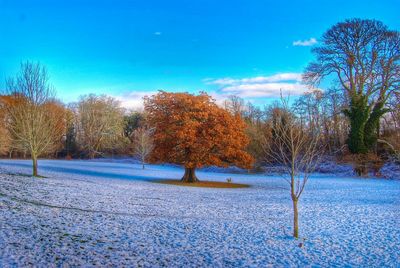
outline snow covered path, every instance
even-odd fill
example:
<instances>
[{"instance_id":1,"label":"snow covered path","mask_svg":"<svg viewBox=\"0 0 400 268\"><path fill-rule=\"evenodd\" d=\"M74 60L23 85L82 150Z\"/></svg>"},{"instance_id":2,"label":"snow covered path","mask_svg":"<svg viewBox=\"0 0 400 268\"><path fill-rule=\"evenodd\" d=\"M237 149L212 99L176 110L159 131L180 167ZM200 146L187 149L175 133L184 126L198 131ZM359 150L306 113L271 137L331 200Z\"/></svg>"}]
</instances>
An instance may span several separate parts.
<instances>
[{"instance_id":1,"label":"snow covered path","mask_svg":"<svg viewBox=\"0 0 400 268\"><path fill-rule=\"evenodd\" d=\"M281 178L258 175L227 174L207 172L197 172L200 179L225 181L230 176L234 182L251 184L252 188L236 189L214 189L183 187L151 183L150 180L180 178L184 170L169 166L149 166L143 171L139 165L127 163L45 160L39 161L39 173L48 178L38 179L16 174L21 173L30 174L30 161L0 160L0 267L17 266L101 266L141 266L148 267L171 266L192 267L207 266L212 267L249 266L254 267L277 266L341 266L400 267L400 181L346 178L333 178L326 176L314 176L310 181L300 202L300 235L306 239L295 240L290 237L291 227L291 204L285 182Z\"/></svg>"}]
</instances>

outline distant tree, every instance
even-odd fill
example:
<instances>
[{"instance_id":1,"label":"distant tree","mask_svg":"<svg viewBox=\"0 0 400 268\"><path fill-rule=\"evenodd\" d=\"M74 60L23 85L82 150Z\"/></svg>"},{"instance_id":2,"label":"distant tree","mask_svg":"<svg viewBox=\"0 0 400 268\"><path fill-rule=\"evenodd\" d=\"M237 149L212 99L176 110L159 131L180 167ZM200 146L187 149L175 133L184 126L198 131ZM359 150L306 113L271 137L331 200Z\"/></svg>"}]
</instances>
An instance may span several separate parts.
<instances>
[{"instance_id":1,"label":"distant tree","mask_svg":"<svg viewBox=\"0 0 400 268\"><path fill-rule=\"evenodd\" d=\"M69 107L66 111L66 125L65 142L64 146L65 156L67 159L71 159L72 157L78 153L78 146L76 138L77 135L76 130L76 125L75 127L76 120L75 115L73 109L73 107Z\"/></svg>"},{"instance_id":2,"label":"distant tree","mask_svg":"<svg viewBox=\"0 0 400 268\"><path fill-rule=\"evenodd\" d=\"M305 81L311 84L316 84L322 79L333 74L347 96L348 102L348 108L343 111L350 121L350 130L348 140L348 147L352 154L366 153L374 148L378 137L379 129L379 121L388 110L385 106L388 99L393 92L399 92L400 80L400 32L390 30L381 22L373 20L352 19L336 24L325 33L321 40L321 45L312 50L316 57L316 61L310 64L306 69L304 76Z\"/></svg>"},{"instance_id":3,"label":"distant tree","mask_svg":"<svg viewBox=\"0 0 400 268\"><path fill-rule=\"evenodd\" d=\"M248 139L245 134L245 125L239 116L234 116L225 110L217 106L212 98L206 94L194 95L186 93L168 93L162 91L153 96L145 98L145 109L149 126L154 128L153 138L155 147L150 156L150 161L155 162L167 162L185 165L185 173L182 179L183 182L196 182L198 179L195 174L195 169L206 165L227 166L232 164L245 168L250 168L253 161L252 157L243 150L248 145Z\"/></svg>"},{"instance_id":4,"label":"distant tree","mask_svg":"<svg viewBox=\"0 0 400 268\"><path fill-rule=\"evenodd\" d=\"M33 176L38 176L38 169L37 160L39 156L47 153L54 152L58 146L64 132L63 115L63 111L54 100L54 97L52 89L48 82L48 76L45 68L39 64L35 64L28 62L21 64L21 71L14 79L10 78L7 82L7 92L11 98L6 104L7 113L9 117L9 130L16 146L21 150L29 152L33 163Z\"/></svg>"},{"instance_id":5,"label":"distant tree","mask_svg":"<svg viewBox=\"0 0 400 268\"><path fill-rule=\"evenodd\" d=\"M81 98L76 107L77 133L77 138L81 147L87 152L89 158L93 158L97 155L101 155L105 152L103 151L112 150L119 147L123 139L123 129L124 125L123 118L123 111L118 101L114 98L103 95L98 96L93 94L81 97Z\"/></svg>"},{"instance_id":6,"label":"distant tree","mask_svg":"<svg viewBox=\"0 0 400 268\"><path fill-rule=\"evenodd\" d=\"M249 139L249 142L247 148L246 146L246 151L252 156L255 161L254 162L254 168L257 169L262 168L262 167L265 163L265 157L263 147L263 143L267 138L266 134L270 133L268 124L262 123L264 124L257 124L247 123L247 126L245 132Z\"/></svg>"},{"instance_id":7,"label":"distant tree","mask_svg":"<svg viewBox=\"0 0 400 268\"><path fill-rule=\"evenodd\" d=\"M394 94L391 99L390 102L390 126L391 128L400 132L400 92Z\"/></svg>"},{"instance_id":8,"label":"distant tree","mask_svg":"<svg viewBox=\"0 0 400 268\"><path fill-rule=\"evenodd\" d=\"M384 118L383 127L383 133L380 139L377 141L384 146L384 147L391 156L400 163L400 92L393 95L391 99L389 104L390 110L390 114Z\"/></svg>"},{"instance_id":9,"label":"distant tree","mask_svg":"<svg viewBox=\"0 0 400 268\"><path fill-rule=\"evenodd\" d=\"M294 111L299 117L301 123L308 126L310 129L314 129L315 127L322 126L322 122L324 118L324 108L322 100L324 95L322 91L317 89L305 93L298 97L294 104Z\"/></svg>"},{"instance_id":10,"label":"distant tree","mask_svg":"<svg viewBox=\"0 0 400 268\"><path fill-rule=\"evenodd\" d=\"M240 116L244 113L245 109L245 103L244 99L240 98L241 97L234 95L230 95L224 102L224 108L228 111L234 115L238 115Z\"/></svg>"},{"instance_id":11,"label":"distant tree","mask_svg":"<svg viewBox=\"0 0 400 268\"><path fill-rule=\"evenodd\" d=\"M266 133L265 128L266 126L263 120L264 113L260 108L255 106L250 102L246 103L244 99L240 97L235 95L230 95L223 103L223 108L233 115L240 117L244 121L246 125L245 132L249 140L246 150L254 159L254 168L260 168L264 159L263 151L261 145L260 147L260 142L265 138L264 135Z\"/></svg>"},{"instance_id":12,"label":"distant tree","mask_svg":"<svg viewBox=\"0 0 400 268\"><path fill-rule=\"evenodd\" d=\"M341 110L343 107L343 100L338 98L337 92L333 89L329 89L325 91L322 91L318 89L314 89L303 94L297 98L293 105L293 111L299 118L300 123L311 133L315 132L315 128L319 128L319 132L321 133L321 138L320 142L327 145L328 153L335 154L341 152L346 138L348 127L347 120Z\"/></svg>"},{"instance_id":13,"label":"distant tree","mask_svg":"<svg viewBox=\"0 0 400 268\"><path fill-rule=\"evenodd\" d=\"M140 128L135 129L132 134L132 139L134 154L135 156L139 157L142 163L142 168L145 169L145 164L148 157L151 153L154 148L154 144L152 136L153 130L145 127L138 127Z\"/></svg>"},{"instance_id":14,"label":"distant tree","mask_svg":"<svg viewBox=\"0 0 400 268\"><path fill-rule=\"evenodd\" d=\"M54 154L56 158L57 157L59 152L63 150L64 146L66 130L67 116L67 111L63 103L59 101L54 100L50 100L44 105L44 109L49 112L52 116L54 121L54 126L57 131L57 133L56 137L54 137L56 140L53 149L48 152L50 154Z\"/></svg>"},{"instance_id":15,"label":"distant tree","mask_svg":"<svg viewBox=\"0 0 400 268\"><path fill-rule=\"evenodd\" d=\"M246 122L247 123L251 125L262 125L265 114L260 108L254 105L250 102L247 102L243 112L242 111L242 116L243 118Z\"/></svg>"},{"instance_id":16,"label":"distant tree","mask_svg":"<svg viewBox=\"0 0 400 268\"><path fill-rule=\"evenodd\" d=\"M323 124L325 129L325 138L328 142L330 152L333 153L341 152L346 142L348 131L349 126L348 119L342 111L346 109L348 106L346 102L346 97L342 93L340 89L334 88L330 88L326 90L325 89L322 101L323 108L325 112L325 116Z\"/></svg>"},{"instance_id":17,"label":"distant tree","mask_svg":"<svg viewBox=\"0 0 400 268\"><path fill-rule=\"evenodd\" d=\"M9 131L7 127L8 123L7 113L4 100L8 97L5 96L0 96L0 155L6 154L9 150L11 145L11 136Z\"/></svg>"},{"instance_id":18,"label":"distant tree","mask_svg":"<svg viewBox=\"0 0 400 268\"><path fill-rule=\"evenodd\" d=\"M124 116L124 133L125 137L132 137L132 135L134 131L135 130L142 126L145 119L144 118L144 114L140 112L136 111Z\"/></svg>"},{"instance_id":19,"label":"distant tree","mask_svg":"<svg viewBox=\"0 0 400 268\"><path fill-rule=\"evenodd\" d=\"M293 236L297 239L299 236L298 209L298 203L308 181L310 174L314 171L321 153L321 146L319 142L320 135L317 131L311 134L307 131L301 123L298 117L295 116L289 108L287 100L282 98L282 103L281 107L276 107L272 110L271 133L265 141L263 145L267 161L272 163L282 165L284 172L284 178L290 187L290 192L293 208Z\"/></svg>"}]
</instances>

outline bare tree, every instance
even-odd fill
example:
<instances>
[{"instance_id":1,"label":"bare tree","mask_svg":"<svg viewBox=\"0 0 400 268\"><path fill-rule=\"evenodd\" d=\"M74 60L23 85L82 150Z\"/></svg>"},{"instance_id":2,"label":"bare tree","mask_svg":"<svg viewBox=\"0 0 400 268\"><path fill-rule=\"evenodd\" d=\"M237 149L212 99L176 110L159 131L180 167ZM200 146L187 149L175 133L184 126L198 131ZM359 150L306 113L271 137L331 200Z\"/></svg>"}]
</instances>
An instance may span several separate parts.
<instances>
[{"instance_id":1,"label":"bare tree","mask_svg":"<svg viewBox=\"0 0 400 268\"><path fill-rule=\"evenodd\" d=\"M3 155L7 153L10 147L11 140L8 132L6 128L2 127L0 129L0 155Z\"/></svg>"},{"instance_id":2,"label":"bare tree","mask_svg":"<svg viewBox=\"0 0 400 268\"><path fill-rule=\"evenodd\" d=\"M152 151L154 147L154 145L152 137L153 129L151 129L144 127L140 127L133 131L132 136L134 155L140 158L142 163L142 168L145 169L145 163L147 158L150 154Z\"/></svg>"},{"instance_id":3,"label":"bare tree","mask_svg":"<svg viewBox=\"0 0 400 268\"><path fill-rule=\"evenodd\" d=\"M342 150L344 145L348 129L347 119L340 109L344 109L345 100L339 96L335 89L329 89L324 92L318 89L303 93L294 103L293 108L301 123L312 134L318 127L321 134L321 142L327 145L327 152L334 154Z\"/></svg>"},{"instance_id":4,"label":"bare tree","mask_svg":"<svg viewBox=\"0 0 400 268\"><path fill-rule=\"evenodd\" d=\"M230 113L234 115L238 115L242 116L243 113L245 109L245 100L235 95L231 95L223 102L225 110L229 111Z\"/></svg>"},{"instance_id":5,"label":"bare tree","mask_svg":"<svg viewBox=\"0 0 400 268\"><path fill-rule=\"evenodd\" d=\"M393 93L399 92L400 80L400 32L390 30L381 22L373 20L351 19L337 24L330 28L323 36L321 40L321 45L312 50L316 56L316 60L308 66L304 75L305 81L311 84L319 83L323 78L332 76L338 80L338 84L347 96L348 108L343 110L350 122L350 130L348 140L348 146L351 153L356 154L363 154L375 148L376 142L379 137L379 122L383 115L388 112L386 105L387 101Z\"/></svg>"},{"instance_id":6,"label":"bare tree","mask_svg":"<svg viewBox=\"0 0 400 268\"><path fill-rule=\"evenodd\" d=\"M7 128L8 123L7 116L6 108L5 107L4 96L0 96L0 155L6 154L8 152L11 145L11 137L8 129Z\"/></svg>"},{"instance_id":7,"label":"bare tree","mask_svg":"<svg viewBox=\"0 0 400 268\"><path fill-rule=\"evenodd\" d=\"M390 100L389 105L390 109L390 113L384 117L382 124L382 135L378 141L383 146L388 149L388 153L390 153L394 158L394 159L400 163L400 91L399 93L394 94Z\"/></svg>"},{"instance_id":8,"label":"bare tree","mask_svg":"<svg viewBox=\"0 0 400 268\"><path fill-rule=\"evenodd\" d=\"M76 117L77 135L78 142L83 149L88 153L89 158L93 158L107 150L112 150L118 147L124 138L123 135L124 128L123 115L123 110L120 106L119 102L113 98L104 95L98 96L92 94L87 96L83 96L75 108Z\"/></svg>"},{"instance_id":9,"label":"bare tree","mask_svg":"<svg viewBox=\"0 0 400 268\"><path fill-rule=\"evenodd\" d=\"M52 152L59 143L64 131L63 124L59 121L63 119L58 110L52 108L52 103L54 103L54 96L52 88L48 82L48 76L45 68L38 63L36 64L26 62L21 65L21 71L14 79L10 78L7 82L7 92L10 98L6 105L7 113L9 117L9 130L16 146L21 150L29 152L33 163L33 176L38 176L37 165L38 157L46 153Z\"/></svg>"},{"instance_id":10,"label":"bare tree","mask_svg":"<svg viewBox=\"0 0 400 268\"><path fill-rule=\"evenodd\" d=\"M290 111L287 100L282 98L282 105L279 112L275 109L273 118L271 124L271 138L267 140L263 143L263 148L266 154L266 160L271 163L281 165L284 171L283 176L290 186L290 194L293 206L293 237L299 238L298 207L298 202L304 190L309 178L310 174L314 171L317 164L317 157L320 153L320 136L319 131L311 134L304 128L297 117Z\"/></svg>"}]
</instances>

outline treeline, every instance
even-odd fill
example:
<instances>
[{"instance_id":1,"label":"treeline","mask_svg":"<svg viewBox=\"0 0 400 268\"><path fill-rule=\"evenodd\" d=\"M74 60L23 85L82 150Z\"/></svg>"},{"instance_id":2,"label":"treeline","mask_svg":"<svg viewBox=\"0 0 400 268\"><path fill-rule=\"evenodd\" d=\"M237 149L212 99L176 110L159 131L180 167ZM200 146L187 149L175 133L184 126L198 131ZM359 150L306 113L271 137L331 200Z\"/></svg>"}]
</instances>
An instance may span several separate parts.
<instances>
[{"instance_id":1,"label":"treeline","mask_svg":"<svg viewBox=\"0 0 400 268\"><path fill-rule=\"evenodd\" d=\"M245 121L247 125L246 133L251 140L247 150L256 159L255 168L264 166L268 161L265 150L265 143L275 143L272 134L277 123L284 118L295 117L302 130L310 137L318 135L320 146L324 148L322 158L326 156L338 162L345 162L367 168L378 169L387 159L400 161L400 94L393 94L387 105L390 111L381 118L377 135L377 141L373 149L365 155L351 152L348 147L350 127L350 119L342 112L349 108L349 102L341 90L335 89L330 89L325 91L315 90L307 92L296 98L289 99L290 106L284 107L281 100L272 103L261 108L236 96L231 96L224 104L225 108L233 114L239 114Z\"/></svg>"},{"instance_id":2,"label":"treeline","mask_svg":"<svg viewBox=\"0 0 400 268\"><path fill-rule=\"evenodd\" d=\"M3 123L0 129L0 152L3 157L18 158L36 157L57 158L87 158L134 155L145 162L146 150L152 147L151 136L152 132L147 123L145 111L131 111L123 108L115 98L109 96L92 94L81 97L78 102L66 105L56 100L50 86L47 82L47 74L43 66L27 62L21 65L21 74L14 79L8 81L8 95L0 96L1 119ZM262 107L254 105L237 96L231 96L224 101L222 107L233 115L240 116L246 124L246 133L250 142L246 149L255 160L254 169L262 168L268 161L265 150L265 143L272 142L272 132L279 118L293 116L297 118L302 128L311 137L318 133L320 138L318 142L325 148L324 154L346 162L350 153L347 146L350 123L343 111L349 108L349 101L340 89L331 89L324 91L312 90L299 97L289 99L291 106L284 108L279 100ZM399 136L400 114L400 94L395 94L388 100L387 108L391 110L381 118L379 128L379 141L371 153L381 161L397 154L400 148ZM30 82L34 80L43 82L34 86L37 92L29 91ZM32 149L32 143L37 147ZM27 92L20 91L25 88Z\"/></svg>"},{"instance_id":3,"label":"treeline","mask_svg":"<svg viewBox=\"0 0 400 268\"><path fill-rule=\"evenodd\" d=\"M120 102L109 96L92 94L81 97L78 102L66 105L56 100L48 85L43 84L38 88L48 88L43 92L34 92L35 96L30 96L25 92L15 91L9 86L9 94L0 96L1 125L0 132L0 153L3 157L18 158L32 157L32 151L37 151L41 157L52 158L91 158L115 155L127 155L133 152L134 135L145 125L145 116L143 111L129 111L120 106ZM44 67L30 62L22 64L22 71L17 79L20 83L19 88L28 88L31 80L36 80L38 74L47 76ZM31 148L33 145L42 149ZM47 80L43 76L39 79ZM29 79L24 80L27 76Z\"/></svg>"}]
</instances>

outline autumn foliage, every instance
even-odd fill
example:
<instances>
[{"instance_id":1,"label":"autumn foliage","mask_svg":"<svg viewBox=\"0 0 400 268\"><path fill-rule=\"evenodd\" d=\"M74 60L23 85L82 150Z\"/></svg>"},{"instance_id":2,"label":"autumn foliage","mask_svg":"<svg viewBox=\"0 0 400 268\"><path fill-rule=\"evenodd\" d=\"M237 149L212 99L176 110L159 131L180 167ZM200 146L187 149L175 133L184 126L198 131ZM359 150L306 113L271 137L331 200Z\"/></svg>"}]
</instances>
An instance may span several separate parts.
<instances>
[{"instance_id":1,"label":"autumn foliage","mask_svg":"<svg viewBox=\"0 0 400 268\"><path fill-rule=\"evenodd\" d=\"M182 180L188 182L198 181L194 169L207 165L214 165L224 167L231 165L235 165L244 168L250 168L253 162L252 157L244 151L249 141L245 133L245 124L242 120L239 115L234 116L222 108L218 107L214 100L208 95L204 93L196 96L188 93L169 93L161 91L152 97L145 98L145 110L147 113L148 124L154 129L153 137L155 146L148 160L155 163L166 162L185 165L185 174Z\"/></svg>"}]
</instances>

